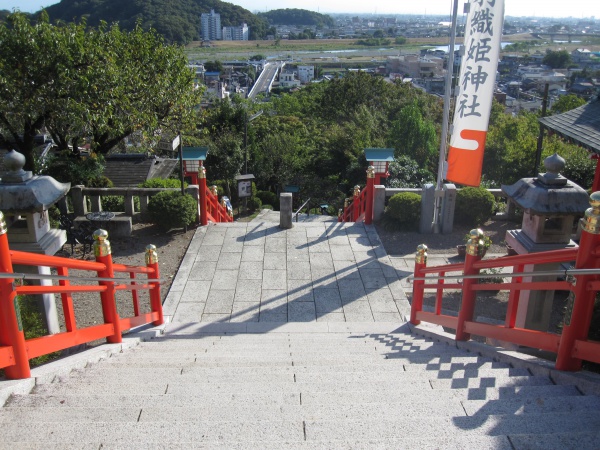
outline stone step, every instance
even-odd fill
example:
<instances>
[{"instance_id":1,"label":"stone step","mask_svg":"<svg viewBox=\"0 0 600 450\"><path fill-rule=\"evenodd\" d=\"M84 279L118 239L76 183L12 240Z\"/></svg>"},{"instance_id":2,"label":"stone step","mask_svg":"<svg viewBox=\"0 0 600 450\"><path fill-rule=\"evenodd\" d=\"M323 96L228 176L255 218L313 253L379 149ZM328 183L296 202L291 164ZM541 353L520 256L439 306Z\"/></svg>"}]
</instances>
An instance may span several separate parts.
<instances>
[{"instance_id":1,"label":"stone step","mask_svg":"<svg viewBox=\"0 0 600 450\"><path fill-rule=\"evenodd\" d=\"M173 383L185 382L208 383L244 381L266 382L310 382L315 383L329 381L341 382L345 381L384 382L425 379L435 383L446 381L454 383L451 387L478 387L490 385L490 383L505 383L512 380L516 383L524 382L537 384L541 381L530 375L526 369L492 369L472 370L441 373L433 372L395 370L373 371L363 367L347 371L339 370L335 371L296 367L278 367L256 368L252 367L218 368L189 367L183 368L142 368L128 367L122 368L110 366L104 367L95 366L73 377L90 382L104 380L117 382L129 379L139 382L153 382L158 378ZM488 384L475 386L474 381ZM549 383L550 379L544 378Z\"/></svg>"},{"instance_id":2,"label":"stone step","mask_svg":"<svg viewBox=\"0 0 600 450\"><path fill-rule=\"evenodd\" d=\"M540 402L553 397L581 396L579 392L574 386L545 385L541 386L510 386L498 388L444 389L432 390L428 381L417 380L409 383L376 383L366 386L362 383L345 383L335 382L315 384L293 383L218 383L199 386L195 383L171 384L154 383L149 385L137 383L116 384L107 382L103 383L85 384L61 383L42 386L36 389L33 395L12 396L6 406L30 406L34 405L59 406L61 401L75 402L75 406L120 405L118 401L127 401L127 405L140 406L152 406L151 401L159 401L161 405L167 405L170 400L176 405L193 406L200 404L216 404L220 402L243 403L255 397L257 401L273 398L278 399L285 395L297 398L297 404L357 404L378 403L387 404L402 403L408 400L414 402L441 399L478 400L533 399ZM127 395L134 398L123 400ZM99 396L107 398L98 400ZM289 400L293 405L295 400Z\"/></svg>"},{"instance_id":3,"label":"stone step","mask_svg":"<svg viewBox=\"0 0 600 450\"><path fill-rule=\"evenodd\" d=\"M175 442L169 441L168 448L172 450L188 450L192 448L202 448L236 450L280 450L284 448L288 450L318 450L336 448L344 448L377 450L393 448L399 450L413 450L417 448L425 450L431 450L443 448L449 450L463 450L467 448L506 450L515 450L508 438L503 436L452 436L443 438L437 437L404 438L393 440L366 440L314 441L310 442L302 441L269 442L265 441L238 441L222 442L218 441L198 443L197 441L183 441ZM30 441L28 442L18 442L0 443L0 449L15 450L28 450L40 448L47 450L96 450L101 446L102 450L119 450L136 449L140 447L134 443L117 443L83 442L72 445L42 441ZM144 443L144 450L161 450L165 449L165 444L149 443ZM580 450L592 449L597 450L596 447L585 447Z\"/></svg>"},{"instance_id":4,"label":"stone step","mask_svg":"<svg viewBox=\"0 0 600 450\"><path fill-rule=\"evenodd\" d=\"M424 365L416 366L383 360L376 363L364 365L348 364L341 361L336 364L318 367L307 365L297 364L286 366L256 366L222 367L206 367L200 362L191 362L183 364L174 364L161 366L152 362L130 362L124 361L112 363L108 361L92 366L81 372L81 376L105 372L121 371L125 374L135 370L143 373L157 369L161 375L166 368L165 373L176 372L181 369L181 375L194 374L220 374L227 375L234 372L240 375L255 373L263 373L267 374L278 373L346 373L350 372L355 373L361 372L371 373L409 373L421 377L434 376L438 378L464 378L498 376L530 376L529 370L522 368L511 368L499 363L483 363L479 365L465 366L458 364L436 369L432 369Z\"/></svg>"},{"instance_id":5,"label":"stone step","mask_svg":"<svg viewBox=\"0 0 600 450\"><path fill-rule=\"evenodd\" d=\"M393 417L398 420L416 416L427 416L454 417L467 416L525 414L571 413L584 412L589 408L597 409L600 403L598 397L558 397L544 400L536 399L513 399L490 401L485 402L455 399L425 399L415 403L413 398L397 403L369 403L345 405L342 409L337 404L279 405L216 405L208 409L202 406L178 407L158 407L154 406L136 407L11 407L0 410L0 422L56 422L67 421L90 422L169 422L201 420L208 421L225 421L235 417L237 421L274 420L341 420L345 419L358 420L386 419Z\"/></svg>"},{"instance_id":6,"label":"stone step","mask_svg":"<svg viewBox=\"0 0 600 450\"><path fill-rule=\"evenodd\" d=\"M562 450L574 448L578 450L598 450L598 433L593 432L556 433L541 435L479 436L473 435L463 436L425 437L382 440L358 440L282 442L251 441L231 442L221 442L217 441L200 444L191 441L175 442L169 442L169 450L187 450L191 448L203 448L237 450L279 450L283 448L290 450L321 450L325 448L351 448L377 450L393 448L399 450L413 450L417 448L425 450L436 450L442 448L446 450L482 449L509 450ZM101 445L103 450L123 450L140 448L133 443L99 443L81 442L71 445L64 443L53 443L45 441L31 441L29 442L18 442L0 443L0 449L21 450L30 450L34 448L43 448L47 450L97 450ZM144 448L148 450L161 450L165 448L165 444L145 443Z\"/></svg>"},{"instance_id":7,"label":"stone step","mask_svg":"<svg viewBox=\"0 0 600 450\"><path fill-rule=\"evenodd\" d=\"M130 445L134 443L138 446L160 442L171 443L194 442L198 445L214 442L240 442L265 441L274 443L293 442L361 441L378 440L422 439L422 436L434 436L451 439L459 433L465 440L469 435L480 436L508 436L517 434L542 435L551 430L556 433L588 432L600 428L600 412L585 414L559 413L520 415L499 415L475 417L446 417L408 416L402 420L319 420L293 421L217 421L197 419L192 421L154 422L13 422L3 423L3 443L23 440L57 442L97 442Z\"/></svg>"},{"instance_id":8,"label":"stone step","mask_svg":"<svg viewBox=\"0 0 600 450\"><path fill-rule=\"evenodd\" d=\"M435 417L413 417L400 421L390 420L333 420L305 421L306 441L331 439L335 440L348 439L399 439L403 437L430 436L450 436L457 433L496 436L516 434L546 434L550 431L555 433L564 432L586 432L590 430L597 430L600 426L600 411L577 413L557 413L521 415L487 415L443 418Z\"/></svg>"}]
</instances>

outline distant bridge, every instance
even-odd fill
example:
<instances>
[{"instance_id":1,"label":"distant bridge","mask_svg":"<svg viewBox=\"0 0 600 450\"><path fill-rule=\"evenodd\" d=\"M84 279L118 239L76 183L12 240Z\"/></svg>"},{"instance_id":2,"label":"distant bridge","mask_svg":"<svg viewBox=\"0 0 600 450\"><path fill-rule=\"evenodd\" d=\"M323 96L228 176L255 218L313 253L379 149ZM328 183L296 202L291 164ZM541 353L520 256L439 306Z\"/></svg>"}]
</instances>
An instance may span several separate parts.
<instances>
[{"instance_id":1,"label":"distant bridge","mask_svg":"<svg viewBox=\"0 0 600 450\"><path fill-rule=\"evenodd\" d=\"M547 32L540 32L538 33L530 33L534 37L540 39L544 36L549 36L551 41L554 42L555 38L567 38L568 42L571 43L573 37L599 37L600 39L600 34L590 33L563 33L555 32L557 33Z\"/></svg>"}]
</instances>

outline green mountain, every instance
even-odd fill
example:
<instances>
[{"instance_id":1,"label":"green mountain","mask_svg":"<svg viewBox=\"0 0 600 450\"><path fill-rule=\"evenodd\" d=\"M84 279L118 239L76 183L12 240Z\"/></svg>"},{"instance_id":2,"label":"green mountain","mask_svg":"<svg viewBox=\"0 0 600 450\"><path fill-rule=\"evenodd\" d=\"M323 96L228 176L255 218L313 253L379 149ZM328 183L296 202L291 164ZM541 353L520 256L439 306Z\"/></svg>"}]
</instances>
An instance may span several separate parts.
<instances>
[{"instance_id":1,"label":"green mountain","mask_svg":"<svg viewBox=\"0 0 600 450\"><path fill-rule=\"evenodd\" d=\"M333 17L315 12L301 9L279 9L277 10L273 10L263 13L258 13L259 17L265 18L271 25L285 25L308 26L333 26L334 22Z\"/></svg>"},{"instance_id":2,"label":"green mountain","mask_svg":"<svg viewBox=\"0 0 600 450\"><path fill-rule=\"evenodd\" d=\"M69 22L86 16L88 25L96 26L102 21L109 23L118 22L122 29L132 29L139 19L144 29L153 28L163 35L168 42L184 44L200 39L200 15L213 9L220 14L222 26L237 26L244 22L250 27L250 39L261 39L266 35L268 26L266 19L257 16L242 7L218 0L62 0L61 2L46 8L52 22L59 20Z\"/></svg>"}]
</instances>

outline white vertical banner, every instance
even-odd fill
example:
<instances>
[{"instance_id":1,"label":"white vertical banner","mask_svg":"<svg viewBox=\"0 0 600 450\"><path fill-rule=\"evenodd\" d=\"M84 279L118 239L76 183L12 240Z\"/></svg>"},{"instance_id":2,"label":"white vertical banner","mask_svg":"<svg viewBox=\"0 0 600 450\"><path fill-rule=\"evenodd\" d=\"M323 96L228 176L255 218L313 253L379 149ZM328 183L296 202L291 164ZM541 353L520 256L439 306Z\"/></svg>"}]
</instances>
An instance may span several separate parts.
<instances>
[{"instance_id":1,"label":"white vertical banner","mask_svg":"<svg viewBox=\"0 0 600 450\"><path fill-rule=\"evenodd\" d=\"M485 143L494 90L496 74L501 44L504 10L504 0L469 0L470 8L465 26L464 54L459 75L452 134L448 156L448 168L446 179L455 183L472 186L479 186L481 179L481 173Z\"/></svg>"}]
</instances>

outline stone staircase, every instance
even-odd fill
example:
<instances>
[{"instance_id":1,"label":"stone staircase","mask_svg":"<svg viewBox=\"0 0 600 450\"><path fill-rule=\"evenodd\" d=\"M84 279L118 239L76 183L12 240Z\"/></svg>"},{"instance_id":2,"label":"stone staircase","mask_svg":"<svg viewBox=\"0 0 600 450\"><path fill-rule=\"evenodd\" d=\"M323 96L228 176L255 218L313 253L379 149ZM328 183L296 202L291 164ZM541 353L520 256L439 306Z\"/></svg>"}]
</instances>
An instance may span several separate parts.
<instances>
[{"instance_id":1,"label":"stone staircase","mask_svg":"<svg viewBox=\"0 0 600 450\"><path fill-rule=\"evenodd\" d=\"M165 334L45 384L37 384L30 394L13 394L0 411L1 449L128 448L319 449L323 448L466 449L600 449L600 396L583 394L575 385L557 385L547 376L533 375L531 371L412 334L409 325L373 324L269 324L269 332L259 333L261 324L219 324L179 323L167 325Z\"/></svg>"}]
</instances>

